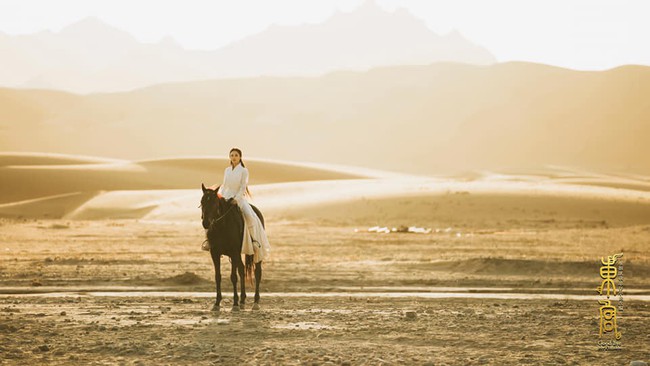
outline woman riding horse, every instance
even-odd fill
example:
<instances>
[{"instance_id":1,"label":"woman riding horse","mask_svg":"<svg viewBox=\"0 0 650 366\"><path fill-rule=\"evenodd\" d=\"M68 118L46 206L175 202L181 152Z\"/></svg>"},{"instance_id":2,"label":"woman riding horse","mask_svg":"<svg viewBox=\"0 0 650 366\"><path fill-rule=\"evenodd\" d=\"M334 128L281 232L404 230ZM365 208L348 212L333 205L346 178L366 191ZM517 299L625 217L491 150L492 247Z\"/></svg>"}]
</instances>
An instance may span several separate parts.
<instances>
[{"instance_id":1,"label":"woman riding horse","mask_svg":"<svg viewBox=\"0 0 650 366\"><path fill-rule=\"evenodd\" d=\"M254 254L254 262L257 263L267 258L270 252L270 245L264 228L260 220L254 212L246 197L250 197L250 193L248 189L248 181L249 173L243 162L241 149L233 148L229 152L230 164L224 171L224 175L223 182L217 192L227 199L231 198L239 207L244 216L245 225L242 246L242 254ZM214 185L208 188L217 190L218 186ZM203 244L202 249L208 250L207 246Z\"/></svg>"},{"instance_id":2,"label":"woman riding horse","mask_svg":"<svg viewBox=\"0 0 650 366\"><path fill-rule=\"evenodd\" d=\"M246 278L251 279L254 266L255 278L255 298L253 310L259 309L259 286L262 275L262 260L268 258L270 247L264 228L264 218L259 210L244 198L244 191L250 195L247 188L248 178L248 171L241 160L241 153L239 149L233 148L230 152L231 164L224 173L224 184L220 186L207 188L202 184L203 196L201 200L202 218L202 225L206 229L207 249L211 255L215 270L216 293L216 301L212 310L219 311L221 299L221 280L220 261L222 254L231 258L231 278L234 293L233 312L240 309L237 293L237 271L241 280L241 304L243 308L246 297L245 286ZM246 262L244 267L241 258L242 253L246 255Z\"/></svg>"}]
</instances>

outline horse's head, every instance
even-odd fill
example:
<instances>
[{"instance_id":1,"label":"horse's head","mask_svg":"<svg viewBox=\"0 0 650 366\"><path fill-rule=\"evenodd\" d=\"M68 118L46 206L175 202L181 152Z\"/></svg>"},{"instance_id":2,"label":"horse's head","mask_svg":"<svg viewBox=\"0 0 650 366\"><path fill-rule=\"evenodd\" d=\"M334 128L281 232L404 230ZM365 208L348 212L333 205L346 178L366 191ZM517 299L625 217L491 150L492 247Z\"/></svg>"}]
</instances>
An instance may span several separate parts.
<instances>
[{"instance_id":1,"label":"horse's head","mask_svg":"<svg viewBox=\"0 0 650 366\"><path fill-rule=\"evenodd\" d=\"M225 214L226 211L230 206L234 204L231 200L227 200L219 195L217 193L220 186L215 190L205 187L202 182L202 187L203 195L201 199L200 207L202 211L202 224L205 229L208 229L212 220Z\"/></svg>"},{"instance_id":2,"label":"horse's head","mask_svg":"<svg viewBox=\"0 0 650 366\"><path fill-rule=\"evenodd\" d=\"M220 201L217 195L218 188L214 190L205 187L202 182L202 187L203 195L201 199L200 206L202 213L201 218L204 229L208 229L210 224L211 220L219 214L220 208Z\"/></svg>"}]
</instances>

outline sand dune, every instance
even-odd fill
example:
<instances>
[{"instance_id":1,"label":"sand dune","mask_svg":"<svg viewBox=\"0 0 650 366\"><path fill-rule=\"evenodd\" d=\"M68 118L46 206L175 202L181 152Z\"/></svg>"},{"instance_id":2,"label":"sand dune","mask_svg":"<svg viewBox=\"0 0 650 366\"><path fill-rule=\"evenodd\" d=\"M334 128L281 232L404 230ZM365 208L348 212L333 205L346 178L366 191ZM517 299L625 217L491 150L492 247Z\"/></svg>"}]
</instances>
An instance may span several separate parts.
<instances>
[{"instance_id":1,"label":"sand dune","mask_svg":"<svg viewBox=\"0 0 650 366\"><path fill-rule=\"evenodd\" d=\"M59 218L64 217L78 207L87 202L98 194L98 192L74 192L72 193L67 193L15 202L0 205L0 216L5 217L49 218Z\"/></svg>"},{"instance_id":2,"label":"sand dune","mask_svg":"<svg viewBox=\"0 0 650 366\"><path fill-rule=\"evenodd\" d=\"M483 227L501 229L517 227L606 227L645 224L650 224L650 193L646 192L604 187L580 186L561 184L537 184L528 182L490 181L463 182L415 178L409 180L385 179L341 180L277 183L250 186L254 196L252 202L260 208L269 220L308 220L335 225L387 225L391 226L408 225L443 227L451 225L455 227ZM198 221L200 216L199 202L202 192L198 189L188 190L148 190L103 192L80 204L75 196L68 197L67 203L60 199L59 205L75 209L66 209L63 218L89 220L126 218L161 221ZM24 210L19 212L16 207L2 206L0 212L6 215L20 213L26 216L38 215L42 210L37 204L19 206Z\"/></svg>"},{"instance_id":3,"label":"sand dune","mask_svg":"<svg viewBox=\"0 0 650 366\"><path fill-rule=\"evenodd\" d=\"M201 197L200 187L194 190L155 190L119 191L107 192L96 196L84 203L68 214L63 218L88 220L105 219L140 219L149 217L149 214L163 210L168 214L167 219L174 220L182 217L186 219L193 213L193 218L200 217L200 210L196 207ZM183 207L178 207L179 202L184 203ZM186 214L179 217L179 211ZM188 210L191 206L194 210Z\"/></svg>"},{"instance_id":4,"label":"sand dune","mask_svg":"<svg viewBox=\"0 0 650 366\"><path fill-rule=\"evenodd\" d=\"M603 227L644 224L650 223L650 192L616 188L537 182L481 180L466 182L437 180L392 181L388 180L332 182L323 183L321 200L317 203L319 194L306 188L316 189L315 182L300 183L302 190L291 194L296 202L289 200L290 204L282 205L281 194L258 199L269 213L288 220L311 220L334 225L389 226L412 225L444 228L449 225L456 227L482 227L506 229L513 227ZM331 192L338 192L335 197L327 198ZM300 201L312 204L297 205ZM261 186L256 191L263 191Z\"/></svg>"},{"instance_id":5,"label":"sand dune","mask_svg":"<svg viewBox=\"0 0 650 366\"><path fill-rule=\"evenodd\" d=\"M0 194L0 204L75 192L129 190L175 189L198 188L203 181L207 184L221 183L224 169L228 164L225 158L205 157L173 158L132 162L85 158L72 155L28 154L16 154L4 153L0 158L0 184L4 188ZM303 165L285 161L269 161L246 159L248 166L255 171L250 180L250 184L313 180L358 178L362 177L375 176L380 173L370 171L357 173L334 168L330 166Z\"/></svg>"},{"instance_id":6,"label":"sand dune","mask_svg":"<svg viewBox=\"0 0 650 366\"><path fill-rule=\"evenodd\" d=\"M85 164L101 164L126 162L122 160L87 156L50 153L20 152L0 152L0 167L13 166L51 165L62 165Z\"/></svg>"},{"instance_id":7,"label":"sand dune","mask_svg":"<svg viewBox=\"0 0 650 366\"><path fill-rule=\"evenodd\" d=\"M246 163L253 172L250 187L253 194L252 200L271 220L312 220L328 224L344 225L469 226L503 229L511 227L604 227L650 223L650 185L646 177L610 175L559 167L507 174L488 171L476 171L443 177L424 177L343 166L249 159ZM22 155L3 154L5 162L23 164L0 166L0 180L3 186L0 217L61 218L76 220L127 219L174 221L197 221L200 216L198 205L201 195L200 184L220 183L225 159L210 157L184 157L139 161L116 161L70 156L52 156L32 154L33 161Z\"/></svg>"}]
</instances>

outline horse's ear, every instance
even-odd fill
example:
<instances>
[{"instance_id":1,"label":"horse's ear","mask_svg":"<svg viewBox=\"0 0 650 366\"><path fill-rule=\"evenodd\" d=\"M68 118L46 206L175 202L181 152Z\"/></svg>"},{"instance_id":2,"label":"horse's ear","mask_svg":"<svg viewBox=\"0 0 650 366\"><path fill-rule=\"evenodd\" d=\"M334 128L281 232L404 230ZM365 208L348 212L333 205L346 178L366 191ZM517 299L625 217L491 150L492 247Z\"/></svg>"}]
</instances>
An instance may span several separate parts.
<instances>
[{"instance_id":1,"label":"horse's ear","mask_svg":"<svg viewBox=\"0 0 650 366\"><path fill-rule=\"evenodd\" d=\"M203 183L202 184L202 190L204 194L207 190Z\"/></svg>"}]
</instances>

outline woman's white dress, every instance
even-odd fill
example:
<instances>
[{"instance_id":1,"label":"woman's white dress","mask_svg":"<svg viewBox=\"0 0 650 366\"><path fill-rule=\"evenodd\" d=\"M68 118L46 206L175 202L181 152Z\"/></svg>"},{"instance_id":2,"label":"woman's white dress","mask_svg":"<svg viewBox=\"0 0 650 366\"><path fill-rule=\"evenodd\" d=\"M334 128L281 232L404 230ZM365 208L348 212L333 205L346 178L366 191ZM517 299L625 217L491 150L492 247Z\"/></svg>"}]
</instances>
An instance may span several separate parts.
<instances>
[{"instance_id":1,"label":"woman's white dress","mask_svg":"<svg viewBox=\"0 0 650 366\"><path fill-rule=\"evenodd\" d=\"M244 228L244 236L242 244L242 253L249 255L254 253L254 262L257 263L268 258L270 254L270 245L266 234L260 220L253 210L248 201L245 194L249 176L248 169L244 167L240 163L234 169L229 165L224 171L224 179L219 191L224 198L228 199L234 197L243 215L245 223ZM253 244L253 239L258 242Z\"/></svg>"}]
</instances>

